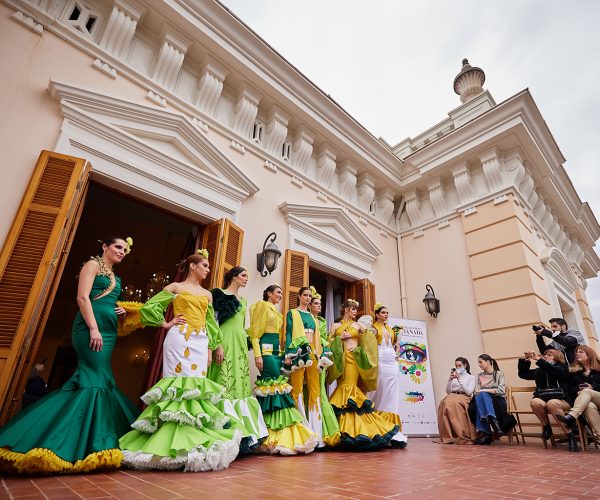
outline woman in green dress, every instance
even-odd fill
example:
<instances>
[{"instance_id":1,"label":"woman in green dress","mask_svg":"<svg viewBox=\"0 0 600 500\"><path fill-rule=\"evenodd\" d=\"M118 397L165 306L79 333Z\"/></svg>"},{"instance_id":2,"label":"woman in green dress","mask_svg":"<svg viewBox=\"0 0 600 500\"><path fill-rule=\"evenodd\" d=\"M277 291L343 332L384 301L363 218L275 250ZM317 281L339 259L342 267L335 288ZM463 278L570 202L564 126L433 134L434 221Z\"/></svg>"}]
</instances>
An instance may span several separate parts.
<instances>
[{"instance_id":1,"label":"woman in green dress","mask_svg":"<svg viewBox=\"0 0 600 500\"><path fill-rule=\"evenodd\" d=\"M293 398L289 395L292 389L287 377L281 374L282 362L282 354L280 344L280 334L283 321L282 314L275 308L282 298L282 289L277 285L270 285L263 293L263 299L250 306L250 325L249 332L252 342L256 366L260 373L254 392L262 410L269 434L260 449L272 454L292 455L312 452L318 443L317 436L307 427L305 419L295 407Z\"/></svg>"},{"instance_id":2,"label":"woman in green dress","mask_svg":"<svg viewBox=\"0 0 600 500\"><path fill-rule=\"evenodd\" d=\"M247 306L246 299L239 295L240 288L246 286L248 279L248 271L239 265L229 270L224 276L224 289L216 288L212 290L214 308L222 335L222 349L215 351L215 356L222 356L223 360L222 364L212 363L207 374L209 379L225 387L224 399L220 402L219 407L224 413L241 421L244 426L243 439L240 452L245 453L258 444L268 433L258 400L252 395L248 356L248 335L245 329L246 310Z\"/></svg>"},{"instance_id":3,"label":"woman in green dress","mask_svg":"<svg viewBox=\"0 0 600 500\"><path fill-rule=\"evenodd\" d=\"M340 440L340 434L339 427L335 413L330 403L329 404L326 380L327 368L334 363L331 361L332 353L329 347L327 323L325 318L321 316L322 305L321 296L313 286L311 286L312 297L309 308L315 319L316 329L320 334L323 351L319 360L320 374L320 398L322 418L322 432L323 438L322 443L330 447L336 446Z\"/></svg>"},{"instance_id":4,"label":"woman in green dress","mask_svg":"<svg viewBox=\"0 0 600 500\"><path fill-rule=\"evenodd\" d=\"M207 250L200 250L185 259L182 265L183 281L169 284L159 293L147 301L140 310L142 326L159 326L168 330L163 346L163 378L141 397L148 406L131 426L133 430L122 437L119 442L124 456L124 464L135 469L182 469L192 472L224 469L237 457L242 436L241 423L223 414L217 407L224 391L223 387L206 378L207 370L211 362L212 354L220 345L221 333L214 319L211 293L200 285L209 272L208 254ZM167 323L164 313L172 302L175 317Z\"/></svg>"},{"instance_id":5,"label":"woman in green dress","mask_svg":"<svg viewBox=\"0 0 600 500\"><path fill-rule=\"evenodd\" d=\"M22 411L0 431L0 467L5 470L22 473L76 473L120 467L122 454L118 447L118 439L129 427L139 412L116 386L111 367L111 356L117 337L118 316L124 315L124 310L115 304L121 292L121 280L113 273L113 266L119 263L129 251L133 240L113 237L103 240L101 256L93 257L82 267L79 277L77 299L79 309L72 327L72 344L78 357L78 365L73 375L63 386Z\"/></svg>"}]
</instances>

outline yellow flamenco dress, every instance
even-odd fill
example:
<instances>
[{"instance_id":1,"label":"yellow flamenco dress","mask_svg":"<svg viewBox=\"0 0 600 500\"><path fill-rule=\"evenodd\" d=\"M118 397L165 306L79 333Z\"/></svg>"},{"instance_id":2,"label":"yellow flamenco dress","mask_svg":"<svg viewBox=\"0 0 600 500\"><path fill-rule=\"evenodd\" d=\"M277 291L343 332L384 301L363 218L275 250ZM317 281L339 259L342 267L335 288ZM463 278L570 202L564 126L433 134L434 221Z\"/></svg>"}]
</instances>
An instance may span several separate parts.
<instances>
[{"instance_id":1,"label":"yellow flamenco dress","mask_svg":"<svg viewBox=\"0 0 600 500\"><path fill-rule=\"evenodd\" d=\"M248 332L251 338L255 357L262 357L263 365L260 376L257 380L254 394L260 405L268 432L268 436L261 446L262 450L272 454L293 455L300 453L309 453L314 450L318 443L317 435L308 428L304 418L295 407L293 399L290 395L292 388L285 376L281 374L282 358L279 333L283 322L283 317L271 302L262 300L250 306L250 326Z\"/></svg>"},{"instance_id":2,"label":"yellow flamenco dress","mask_svg":"<svg viewBox=\"0 0 600 500\"><path fill-rule=\"evenodd\" d=\"M334 354L334 365L328 369L328 383L337 380L337 387L329 400L338 418L341 437L340 448L359 450L372 450L387 447L399 430L398 426L386 420L376 413L372 401L368 399L358 386L359 380L367 391L377 389L378 357L377 341L375 335L368 330L361 333L353 326L353 321L342 322L330 338L332 350ZM339 337L346 331L352 336L344 341Z\"/></svg>"}]
</instances>

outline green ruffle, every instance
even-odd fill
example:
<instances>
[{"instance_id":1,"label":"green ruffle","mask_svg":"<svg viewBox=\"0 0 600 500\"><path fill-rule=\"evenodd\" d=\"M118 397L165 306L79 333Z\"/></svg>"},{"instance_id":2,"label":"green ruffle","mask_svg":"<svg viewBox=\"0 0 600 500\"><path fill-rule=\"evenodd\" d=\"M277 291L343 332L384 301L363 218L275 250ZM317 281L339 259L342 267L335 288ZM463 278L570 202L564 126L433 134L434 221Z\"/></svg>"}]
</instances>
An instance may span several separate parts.
<instances>
[{"instance_id":1,"label":"green ruffle","mask_svg":"<svg viewBox=\"0 0 600 500\"><path fill-rule=\"evenodd\" d=\"M300 336L290 342L289 347L288 345L285 352L289 351L296 350L301 347L305 346L309 346L309 344L308 340L306 336Z\"/></svg>"},{"instance_id":2,"label":"green ruffle","mask_svg":"<svg viewBox=\"0 0 600 500\"><path fill-rule=\"evenodd\" d=\"M142 401L148 405L164 401L201 400L206 400L214 404L220 400L224 392L224 388L218 384L206 378L194 377L164 377L147 392L141 397Z\"/></svg>"},{"instance_id":3,"label":"green ruffle","mask_svg":"<svg viewBox=\"0 0 600 500\"><path fill-rule=\"evenodd\" d=\"M373 402L366 398L362 406L359 406L353 399L349 398L347 401L347 408L339 408L332 405L336 415L340 415L346 413L354 413L358 415L361 415L374 412L375 410Z\"/></svg>"},{"instance_id":4,"label":"green ruffle","mask_svg":"<svg viewBox=\"0 0 600 500\"><path fill-rule=\"evenodd\" d=\"M291 408L287 408L271 413L267 413L263 415L267 427L273 430L278 430L289 427L296 424L304 422L304 419L297 409L292 406Z\"/></svg>"},{"instance_id":5,"label":"green ruffle","mask_svg":"<svg viewBox=\"0 0 600 500\"><path fill-rule=\"evenodd\" d=\"M285 409L290 408L295 406L294 401L290 394L284 393L286 394L279 394L269 395L265 397L257 396L258 401L264 416L266 417L265 413L270 413Z\"/></svg>"},{"instance_id":6,"label":"green ruffle","mask_svg":"<svg viewBox=\"0 0 600 500\"><path fill-rule=\"evenodd\" d=\"M399 431L399 426L395 426L392 430L388 431L385 435L375 435L372 439L362 433L354 437L351 436L346 433L342 433L339 445L340 449L352 450L369 451L387 447L395 434Z\"/></svg>"}]
</instances>

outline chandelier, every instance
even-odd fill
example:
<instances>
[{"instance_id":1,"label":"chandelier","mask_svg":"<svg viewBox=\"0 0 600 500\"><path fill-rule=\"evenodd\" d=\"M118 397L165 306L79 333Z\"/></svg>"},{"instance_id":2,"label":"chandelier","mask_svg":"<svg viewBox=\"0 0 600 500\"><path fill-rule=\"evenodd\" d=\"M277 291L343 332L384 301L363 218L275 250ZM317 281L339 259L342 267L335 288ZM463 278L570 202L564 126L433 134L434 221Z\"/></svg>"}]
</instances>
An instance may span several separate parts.
<instances>
[{"instance_id":1,"label":"chandelier","mask_svg":"<svg viewBox=\"0 0 600 500\"><path fill-rule=\"evenodd\" d=\"M170 280L170 276L169 275L164 267L159 267L157 271L153 273L147 284L146 283L145 294L146 300L153 296L162 290L165 286L169 284Z\"/></svg>"},{"instance_id":2,"label":"chandelier","mask_svg":"<svg viewBox=\"0 0 600 500\"><path fill-rule=\"evenodd\" d=\"M136 289L134 282L128 282L123 288L121 293L124 301L133 301L142 302L142 289Z\"/></svg>"}]
</instances>

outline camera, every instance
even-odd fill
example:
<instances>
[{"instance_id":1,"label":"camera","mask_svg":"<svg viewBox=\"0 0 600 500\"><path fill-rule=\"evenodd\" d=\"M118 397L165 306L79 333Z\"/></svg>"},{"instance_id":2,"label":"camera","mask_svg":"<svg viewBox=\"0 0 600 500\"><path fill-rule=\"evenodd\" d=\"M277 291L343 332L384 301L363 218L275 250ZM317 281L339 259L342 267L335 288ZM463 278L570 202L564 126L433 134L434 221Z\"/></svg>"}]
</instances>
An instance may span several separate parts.
<instances>
[{"instance_id":1,"label":"camera","mask_svg":"<svg viewBox=\"0 0 600 500\"><path fill-rule=\"evenodd\" d=\"M533 325L532 328L532 330L537 332L538 331L544 330L543 329L543 327L538 325Z\"/></svg>"},{"instance_id":2,"label":"camera","mask_svg":"<svg viewBox=\"0 0 600 500\"><path fill-rule=\"evenodd\" d=\"M452 367L450 371L452 372L456 372L456 368L454 367Z\"/></svg>"}]
</instances>

